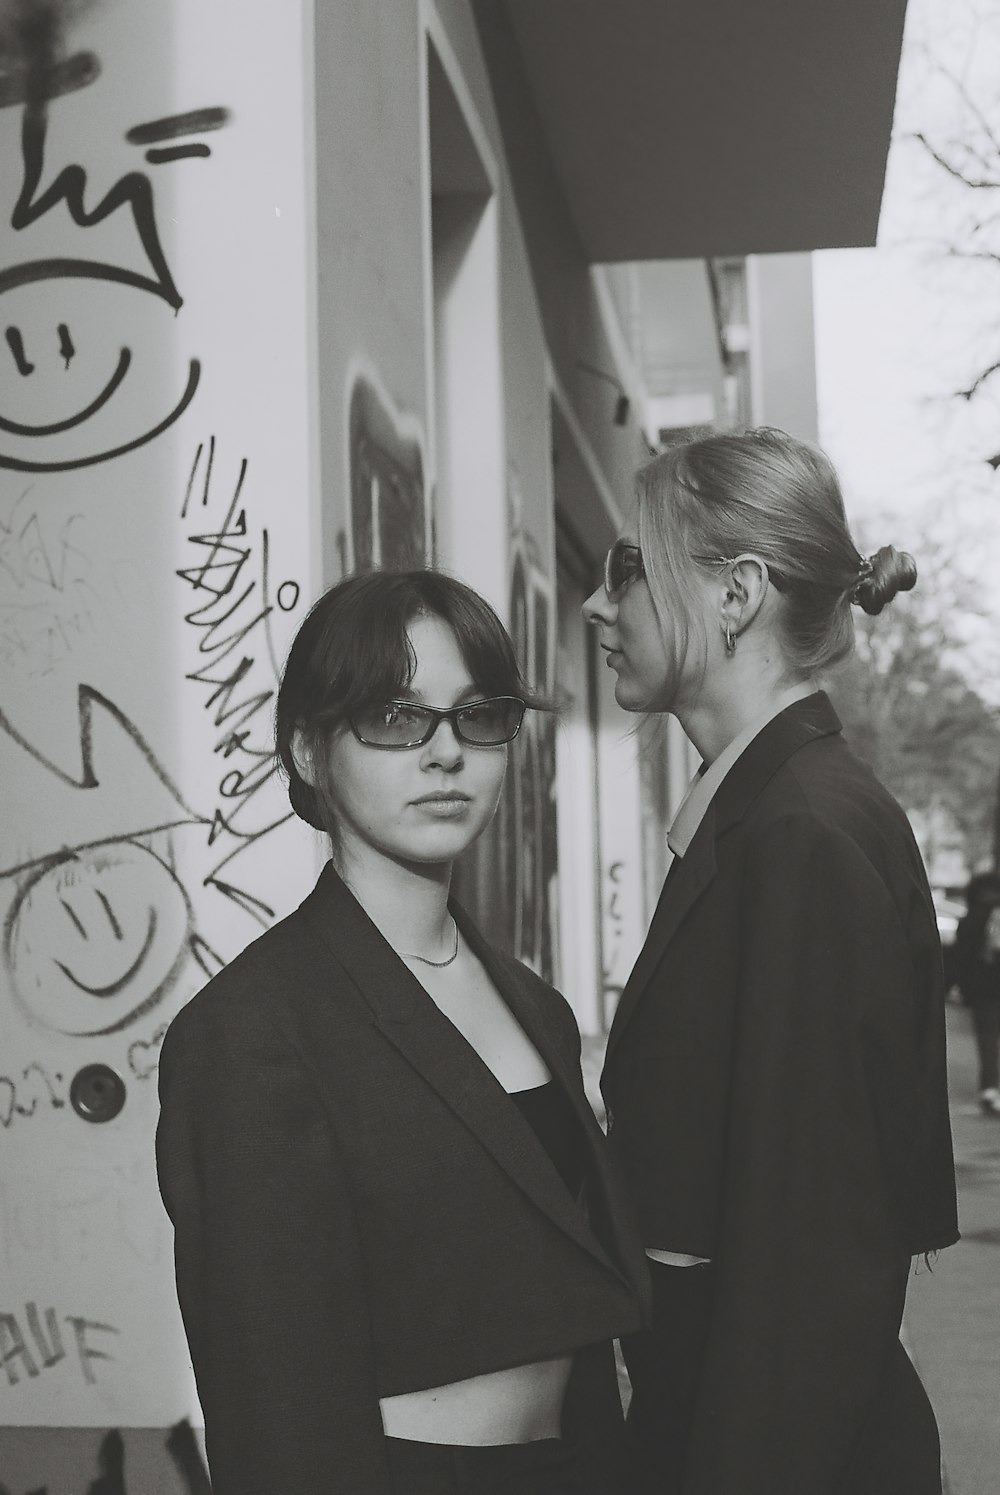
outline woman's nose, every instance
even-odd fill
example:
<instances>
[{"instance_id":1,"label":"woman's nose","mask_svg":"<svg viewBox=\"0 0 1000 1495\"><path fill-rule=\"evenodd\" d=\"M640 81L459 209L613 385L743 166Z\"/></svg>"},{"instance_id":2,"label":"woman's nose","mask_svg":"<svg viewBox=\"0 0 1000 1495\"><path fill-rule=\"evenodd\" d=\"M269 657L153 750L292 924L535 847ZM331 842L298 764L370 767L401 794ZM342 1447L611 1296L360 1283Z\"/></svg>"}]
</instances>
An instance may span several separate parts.
<instances>
[{"instance_id":1,"label":"woman's nose","mask_svg":"<svg viewBox=\"0 0 1000 1495\"><path fill-rule=\"evenodd\" d=\"M582 606L582 613L587 623L612 627L617 618L617 604L611 601L603 584L595 590Z\"/></svg>"},{"instance_id":2,"label":"woman's nose","mask_svg":"<svg viewBox=\"0 0 1000 1495\"><path fill-rule=\"evenodd\" d=\"M464 754L464 747L457 734L454 723L442 720L430 740L424 746L422 757L424 767L442 767L448 769L453 769L461 764Z\"/></svg>"}]
</instances>

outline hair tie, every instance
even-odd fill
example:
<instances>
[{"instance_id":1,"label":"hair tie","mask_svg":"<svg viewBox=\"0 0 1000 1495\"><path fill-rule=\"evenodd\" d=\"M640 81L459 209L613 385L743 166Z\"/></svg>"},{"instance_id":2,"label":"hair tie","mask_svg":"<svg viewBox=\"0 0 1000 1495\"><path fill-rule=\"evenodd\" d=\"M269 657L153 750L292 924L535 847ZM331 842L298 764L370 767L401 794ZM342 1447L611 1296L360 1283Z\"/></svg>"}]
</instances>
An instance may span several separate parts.
<instances>
[{"instance_id":1,"label":"hair tie","mask_svg":"<svg viewBox=\"0 0 1000 1495\"><path fill-rule=\"evenodd\" d=\"M851 595L853 602L858 602L861 589L873 574L874 568L872 558L863 558L859 566L856 580Z\"/></svg>"}]
</instances>

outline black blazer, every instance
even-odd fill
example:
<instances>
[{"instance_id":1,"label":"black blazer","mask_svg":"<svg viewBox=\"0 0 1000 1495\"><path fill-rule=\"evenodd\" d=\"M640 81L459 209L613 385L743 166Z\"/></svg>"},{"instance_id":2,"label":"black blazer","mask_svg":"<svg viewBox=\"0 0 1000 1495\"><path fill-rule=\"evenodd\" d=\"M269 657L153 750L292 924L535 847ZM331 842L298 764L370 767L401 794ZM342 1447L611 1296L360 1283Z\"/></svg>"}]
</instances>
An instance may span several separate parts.
<instances>
[{"instance_id":1,"label":"black blazer","mask_svg":"<svg viewBox=\"0 0 1000 1495\"><path fill-rule=\"evenodd\" d=\"M820 692L787 708L764 728L726 776L683 858L672 865L645 944L614 1016L602 1086L612 1122L611 1145L631 1184L647 1246L711 1257L716 1263L717 1297L684 1495L819 1495L833 1488L897 1337L908 1257L948 1245L958 1237L947 1097L941 959L933 906L917 847L902 810L848 749L828 698Z\"/></svg>"},{"instance_id":2,"label":"black blazer","mask_svg":"<svg viewBox=\"0 0 1000 1495\"><path fill-rule=\"evenodd\" d=\"M525 967L488 947L458 906L451 907L460 929L571 1101L587 1138L590 1217L570 1195L536 1137L489 1070L391 949L329 864L302 906L259 938L181 1011L166 1034L160 1061L161 1116L156 1147L161 1191L175 1226L178 1292L202 1404L214 1495L379 1495L390 1490L378 1399L602 1343L639 1325L646 1287L642 1251L582 1087L576 1021L564 1000Z\"/></svg>"}]
</instances>

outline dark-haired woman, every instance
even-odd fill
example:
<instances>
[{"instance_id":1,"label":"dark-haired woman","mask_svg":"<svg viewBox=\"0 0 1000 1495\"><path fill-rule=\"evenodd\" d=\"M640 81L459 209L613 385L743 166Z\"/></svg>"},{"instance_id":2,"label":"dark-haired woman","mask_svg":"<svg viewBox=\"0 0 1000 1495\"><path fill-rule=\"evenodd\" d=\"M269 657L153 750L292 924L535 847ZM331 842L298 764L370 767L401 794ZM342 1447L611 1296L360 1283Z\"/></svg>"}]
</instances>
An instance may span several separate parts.
<instances>
[{"instance_id":1,"label":"dark-haired woman","mask_svg":"<svg viewBox=\"0 0 1000 1495\"><path fill-rule=\"evenodd\" d=\"M162 1194L175 1225L178 1291L203 1410L214 1495L615 1495L631 1487L617 1459L623 1431L610 1340L639 1326L646 1268L581 1086L578 1030L567 1003L526 968L489 947L449 894L452 864L492 819L526 699L509 639L487 603L455 579L428 571L349 578L323 596L303 623L290 652L276 706L277 747L297 813L329 834L334 854L306 902L230 964L175 1018L161 1050L158 1161Z\"/></svg>"},{"instance_id":2,"label":"dark-haired woman","mask_svg":"<svg viewBox=\"0 0 1000 1495\"><path fill-rule=\"evenodd\" d=\"M628 711L674 713L705 761L669 831L673 861L646 941L615 1013L603 1081L614 1152L631 1184L653 1277L653 1327L624 1345L634 1391L629 1426L658 1495L936 1495L940 1490L939 1444L933 1413L898 1336L911 1259L958 1238L945 1076L942 974L934 911L919 854L903 811L851 751L816 677L853 647L852 603L873 614L916 579L912 560L888 547L864 561L850 537L835 473L821 452L776 430L764 429L683 444L654 459L639 475L636 505L607 559L605 585L586 605L616 678L616 700Z\"/></svg>"}]
</instances>

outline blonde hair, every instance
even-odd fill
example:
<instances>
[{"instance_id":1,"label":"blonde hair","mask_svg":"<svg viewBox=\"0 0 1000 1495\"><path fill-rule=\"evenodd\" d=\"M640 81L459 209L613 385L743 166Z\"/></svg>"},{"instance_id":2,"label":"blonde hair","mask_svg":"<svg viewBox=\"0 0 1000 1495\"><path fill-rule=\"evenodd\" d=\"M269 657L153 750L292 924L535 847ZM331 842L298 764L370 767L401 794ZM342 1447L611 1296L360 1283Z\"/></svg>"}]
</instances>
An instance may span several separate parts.
<instances>
[{"instance_id":1,"label":"blonde hair","mask_svg":"<svg viewBox=\"0 0 1000 1495\"><path fill-rule=\"evenodd\" d=\"M913 587L917 573L912 557L887 545L866 561L851 538L836 472L823 451L776 428L763 427L742 432L717 435L670 448L640 470L637 479L639 538L652 599L660 619L669 620L683 658L690 645L695 611L690 565L711 566L749 551L763 559L782 602L779 615L784 655L792 672L803 677L825 670L850 653L855 642L851 603L877 615L899 590ZM703 659L706 640L698 641Z\"/></svg>"}]
</instances>

